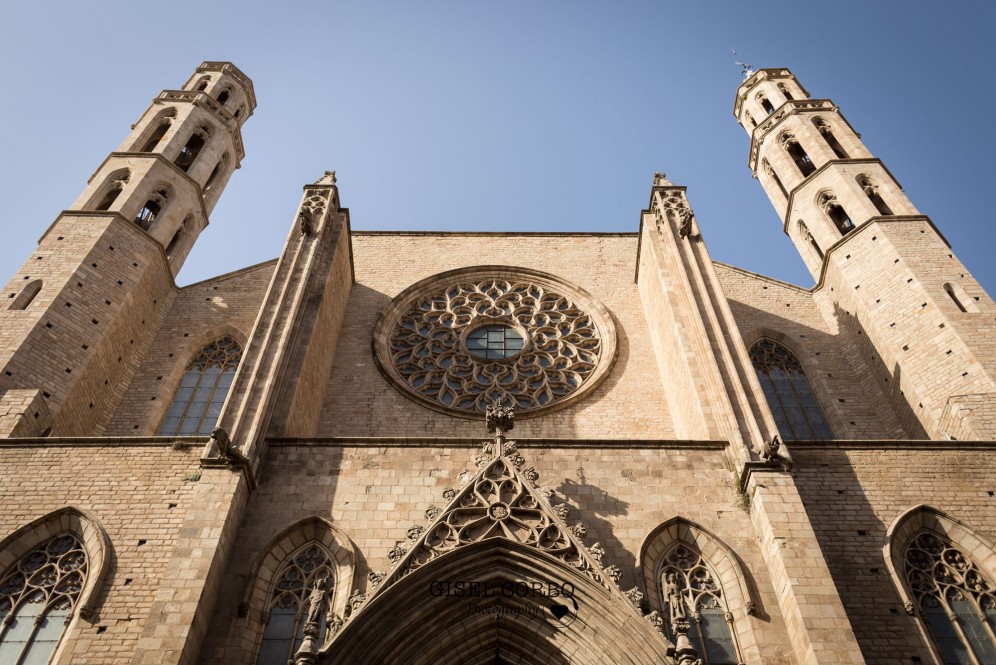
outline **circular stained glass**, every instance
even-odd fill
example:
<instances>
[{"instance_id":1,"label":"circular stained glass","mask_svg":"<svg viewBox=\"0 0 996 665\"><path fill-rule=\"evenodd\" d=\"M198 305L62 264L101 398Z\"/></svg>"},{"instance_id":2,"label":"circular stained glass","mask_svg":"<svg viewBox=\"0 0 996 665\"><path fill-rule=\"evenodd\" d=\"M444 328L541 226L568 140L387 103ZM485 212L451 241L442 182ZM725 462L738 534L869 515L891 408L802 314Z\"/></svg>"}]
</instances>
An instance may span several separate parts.
<instances>
[{"instance_id":1,"label":"circular stained glass","mask_svg":"<svg viewBox=\"0 0 996 665\"><path fill-rule=\"evenodd\" d=\"M466 338L466 347L471 354L479 358L490 360L497 360L509 358L519 353L524 348L524 340L520 333L510 326L504 325L486 325L472 331Z\"/></svg>"},{"instance_id":2,"label":"circular stained glass","mask_svg":"<svg viewBox=\"0 0 996 665\"><path fill-rule=\"evenodd\" d=\"M455 270L419 282L397 296L378 321L374 343L375 357L384 375L403 393L433 409L459 416L477 418L496 400L514 407L521 418L568 405L596 387L606 376L615 357L616 337L609 313L586 293L550 275L526 269L501 266L484 266Z\"/></svg>"}]
</instances>

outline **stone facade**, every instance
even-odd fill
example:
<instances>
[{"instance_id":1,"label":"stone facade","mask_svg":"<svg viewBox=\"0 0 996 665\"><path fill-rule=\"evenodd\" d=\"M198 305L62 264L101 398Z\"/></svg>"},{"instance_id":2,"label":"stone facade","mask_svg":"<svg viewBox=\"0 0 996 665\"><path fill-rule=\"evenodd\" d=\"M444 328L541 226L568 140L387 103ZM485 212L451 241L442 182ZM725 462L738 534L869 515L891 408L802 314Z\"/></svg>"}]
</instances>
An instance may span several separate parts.
<instances>
[{"instance_id":1,"label":"stone facade","mask_svg":"<svg viewBox=\"0 0 996 665\"><path fill-rule=\"evenodd\" d=\"M8 303L0 312L0 577L0 650L50 649L52 663L526 663L704 663L791 664L944 662L950 644L926 627L934 597L911 566L924 538L942 542L983 618L955 613L953 631L992 630L996 475L988 463L996 438L996 307L829 100L814 100L786 69L750 71L737 92L734 114L751 136L750 162L817 283L809 290L712 261L707 250L708 221L693 216L693 195L657 173L637 233L353 233L332 171L306 187L279 259L178 289L173 280L243 153L241 127L256 106L252 83L230 63L206 62L179 91L163 91L7 285ZM62 571L76 583L50 587L29 568L68 532L82 546L86 562ZM194 358L220 339L239 352L238 371ZM984 635L962 662L985 663ZM759 343L779 354L781 366L758 360ZM512 414L492 401L498 394L519 396ZM30 625L31 606L50 618Z\"/></svg>"}]
</instances>

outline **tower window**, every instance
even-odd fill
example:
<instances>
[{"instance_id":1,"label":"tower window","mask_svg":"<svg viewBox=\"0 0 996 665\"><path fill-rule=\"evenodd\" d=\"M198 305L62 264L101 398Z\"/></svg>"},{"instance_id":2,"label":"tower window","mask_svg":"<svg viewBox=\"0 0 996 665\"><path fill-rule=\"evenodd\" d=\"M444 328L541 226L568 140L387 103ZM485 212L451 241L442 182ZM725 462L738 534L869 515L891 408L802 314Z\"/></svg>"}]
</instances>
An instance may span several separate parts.
<instances>
[{"instance_id":1,"label":"tower window","mask_svg":"<svg viewBox=\"0 0 996 665\"><path fill-rule=\"evenodd\" d=\"M195 90L198 91L205 91L207 88L210 81L210 77L203 77L199 82Z\"/></svg>"},{"instance_id":2,"label":"tower window","mask_svg":"<svg viewBox=\"0 0 996 665\"><path fill-rule=\"evenodd\" d=\"M822 409L798 358L788 349L774 340L763 338L751 347L749 354L767 402L780 432L786 440L831 440L833 436Z\"/></svg>"},{"instance_id":3,"label":"tower window","mask_svg":"<svg viewBox=\"0 0 996 665\"><path fill-rule=\"evenodd\" d=\"M130 177L130 173L126 170L117 174L112 174L110 184L107 188L104 195L97 204L94 209L100 211L105 211L110 209L121 193L129 181Z\"/></svg>"},{"instance_id":4,"label":"tower window","mask_svg":"<svg viewBox=\"0 0 996 665\"><path fill-rule=\"evenodd\" d=\"M876 209L880 215L893 215L892 211L880 195L877 186L867 175L858 175L857 182Z\"/></svg>"},{"instance_id":5,"label":"tower window","mask_svg":"<svg viewBox=\"0 0 996 665\"><path fill-rule=\"evenodd\" d=\"M165 190L159 190L146 202L133 221L144 230L148 230L152 224L161 214L168 200L168 192Z\"/></svg>"},{"instance_id":6,"label":"tower window","mask_svg":"<svg viewBox=\"0 0 996 665\"><path fill-rule=\"evenodd\" d=\"M198 353L188 366L175 395L166 417L159 431L159 435L176 435L187 436L208 435L214 427L228 393L243 351L237 341L230 337L225 336L209 344Z\"/></svg>"},{"instance_id":7,"label":"tower window","mask_svg":"<svg viewBox=\"0 0 996 665\"><path fill-rule=\"evenodd\" d=\"M798 223L800 234L810 245L815 251L821 262L824 258L824 254L818 244L813 237L810 231L804 221L799 220Z\"/></svg>"},{"instance_id":8,"label":"tower window","mask_svg":"<svg viewBox=\"0 0 996 665\"><path fill-rule=\"evenodd\" d=\"M846 235L856 227L842 206L840 206L835 195L828 192L821 194L818 200L819 206L842 235Z\"/></svg>"},{"instance_id":9,"label":"tower window","mask_svg":"<svg viewBox=\"0 0 996 665\"><path fill-rule=\"evenodd\" d=\"M218 162L206 182L204 190L206 193L211 190L221 172L226 168L228 161L228 156L226 153Z\"/></svg>"},{"instance_id":10,"label":"tower window","mask_svg":"<svg viewBox=\"0 0 996 665\"><path fill-rule=\"evenodd\" d=\"M787 101L791 101L794 99L785 83L779 83L777 87L778 87L779 91L783 94Z\"/></svg>"},{"instance_id":11,"label":"tower window","mask_svg":"<svg viewBox=\"0 0 996 665\"><path fill-rule=\"evenodd\" d=\"M164 120L158 124L154 131L149 137L141 152L150 152L154 150L168 130L171 124L171 120Z\"/></svg>"},{"instance_id":12,"label":"tower window","mask_svg":"<svg viewBox=\"0 0 996 665\"><path fill-rule=\"evenodd\" d=\"M204 146L208 135L206 128L202 128L191 136L181 150L175 161L176 166L185 172L187 172Z\"/></svg>"},{"instance_id":13,"label":"tower window","mask_svg":"<svg viewBox=\"0 0 996 665\"><path fill-rule=\"evenodd\" d=\"M43 284L43 280L33 280L26 285L11 303L9 307L10 310L25 310L31 303L39 293Z\"/></svg>"},{"instance_id":14,"label":"tower window","mask_svg":"<svg viewBox=\"0 0 996 665\"><path fill-rule=\"evenodd\" d=\"M763 95L758 95L757 100L767 114L769 115L773 113L775 109L774 107L768 98L762 94Z\"/></svg>"},{"instance_id":15,"label":"tower window","mask_svg":"<svg viewBox=\"0 0 996 665\"><path fill-rule=\"evenodd\" d=\"M187 216L183 221L168 244L165 250L167 258L172 258L184 237L189 226L192 220L192 216Z\"/></svg>"},{"instance_id":16,"label":"tower window","mask_svg":"<svg viewBox=\"0 0 996 665\"><path fill-rule=\"evenodd\" d=\"M848 155L842 146L835 137L831 129L830 125L821 118L814 118L813 122L826 141L828 145L838 159L847 159Z\"/></svg>"},{"instance_id":17,"label":"tower window","mask_svg":"<svg viewBox=\"0 0 996 665\"><path fill-rule=\"evenodd\" d=\"M763 167L765 172L773 181L777 186L782 195L785 199L787 201L789 197L788 193L786 189L775 171L766 158L763 162Z\"/></svg>"},{"instance_id":18,"label":"tower window","mask_svg":"<svg viewBox=\"0 0 996 665\"><path fill-rule=\"evenodd\" d=\"M224 106L228 100L230 96L230 91L226 89L220 93L217 99L218 103Z\"/></svg>"},{"instance_id":19,"label":"tower window","mask_svg":"<svg viewBox=\"0 0 996 665\"><path fill-rule=\"evenodd\" d=\"M786 133L781 136L781 143L797 167L804 178L812 174L816 169L811 159L793 135L789 133Z\"/></svg>"},{"instance_id":20,"label":"tower window","mask_svg":"<svg viewBox=\"0 0 996 665\"><path fill-rule=\"evenodd\" d=\"M967 312L977 313L979 310L976 304L972 300L961 286L948 283L944 283L943 287L948 296L961 312Z\"/></svg>"}]
</instances>

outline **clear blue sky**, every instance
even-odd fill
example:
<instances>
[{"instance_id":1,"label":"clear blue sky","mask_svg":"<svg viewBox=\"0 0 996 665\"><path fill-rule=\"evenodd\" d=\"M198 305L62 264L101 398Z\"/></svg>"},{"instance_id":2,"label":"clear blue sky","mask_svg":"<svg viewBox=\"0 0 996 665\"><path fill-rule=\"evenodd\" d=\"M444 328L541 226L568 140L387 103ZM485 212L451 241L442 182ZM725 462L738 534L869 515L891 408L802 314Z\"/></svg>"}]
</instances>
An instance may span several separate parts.
<instances>
[{"instance_id":1,"label":"clear blue sky","mask_svg":"<svg viewBox=\"0 0 996 665\"><path fill-rule=\"evenodd\" d=\"M656 169L685 186L713 258L801 285L813 284L747 164L748 139L731 114L739 75L730 53L732 47L756 67L789 67L814 96L833 98L876 156L882 158L920 210L933 218L968 268L991 293L996 287L994 248L994 56L996 2L867 2L530 2L121 2L5 3L0 49L2 73L0 189L4 217L0 269L5 282L33 249L42 231L75 199L106 154L116 148L159 90L178 88L202 60L231 60L254 80L259 106L243 131L247 157L232 179L178 281L182 285L278 256L305 184L332 168L338 172L341 197L356 230L635 231Z\"/></svg>"}]
</instances>

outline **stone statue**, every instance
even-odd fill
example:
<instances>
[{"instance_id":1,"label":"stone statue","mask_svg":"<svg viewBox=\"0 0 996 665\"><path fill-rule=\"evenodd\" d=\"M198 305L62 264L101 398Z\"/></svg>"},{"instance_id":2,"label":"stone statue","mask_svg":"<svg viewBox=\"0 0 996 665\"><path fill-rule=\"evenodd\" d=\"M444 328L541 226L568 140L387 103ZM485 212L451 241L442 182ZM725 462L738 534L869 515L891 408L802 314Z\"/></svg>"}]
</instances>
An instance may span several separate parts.
<instances>
[{"instance_id":1,"label":"stone statue","mask_svg":"<svg viewBox=\"0 0 996 665\"><path fill-rule=\"evenodd\" d=\"M309 606L306 624L318 624L320 620L326 595L326 579L322 578L317 580L309 596Z\"/></svg>"},{"instance_id":2,"label":"stone statue","mask_svg":"<svg viewBox=\"0 0 996 665\"><path fill-rule=\"evenodd\" d=\"M499 435L511 431L514 427L514 412L512 408L504 406L501 400L496 400L493 404L488 406L486 410L486 422L488 431Z\"/></svg>"},{"instance_id":3,"label":"stone statue","mask_svg":"<svg viewBox=\"0 0 996 665\"><path fill-rule=\"evenodd\" d=\"M670 620L673 625L680 621L684 621L686 617L684 600L682 597L680 588L678 587L676 575L670 572L666 577L665 596L668 603Z\"/></svg>"}]
</instances>

